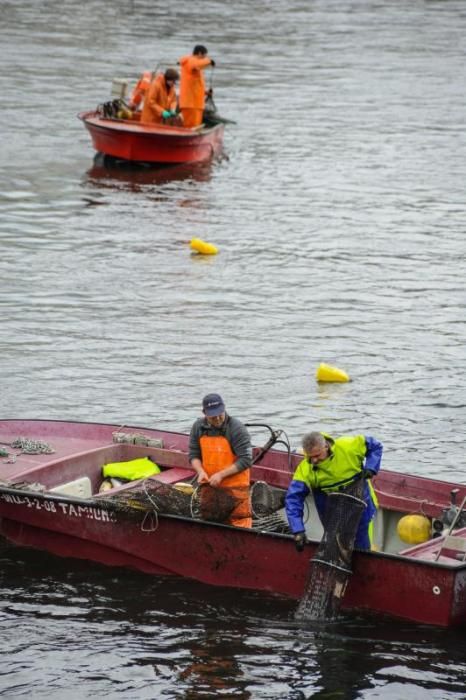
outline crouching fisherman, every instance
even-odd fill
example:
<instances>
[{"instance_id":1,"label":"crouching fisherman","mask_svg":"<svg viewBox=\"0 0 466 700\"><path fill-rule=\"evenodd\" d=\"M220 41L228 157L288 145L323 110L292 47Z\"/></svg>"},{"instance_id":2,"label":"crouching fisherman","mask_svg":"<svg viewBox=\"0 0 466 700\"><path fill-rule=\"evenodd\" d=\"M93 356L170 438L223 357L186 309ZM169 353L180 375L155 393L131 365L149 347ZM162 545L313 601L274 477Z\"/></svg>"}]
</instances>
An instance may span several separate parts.
<instances>
[{"instance_id":1,"label":"crouching fisherman","mask_svg":"<svg viewBox=\"0 0 466 700\"><path fill-rule=\"evenodd\" d=\"M180 118L177 114L177 103L176 84L179 79L179 75L177 70L173 68L167 68L164 73L157 74L151 83L145 98L140 121L145 124L160 124L170 122L181 122Z\"/></svg>"},{"instance_id":2,"label":"crouching fisherman","mask_svg":"<svg viewBox=\"0 0 466 700\"><path fill-rule=\"evenodd\" d=\"M366 505L359 524L354 545L357 549L370 550L372 543L373 520L378 506L377 499L373 488L369 481L380 469L383 448L382 444L373 437L361 435L333 438L322 432L311 432L304 435L302 442L304 458L298 465L286 495L286 511L290 528L295 537L295 544L298 551L302 551L306 540L303 518L304 502L311 490L321 522L323 522L327 503L327 493L346 486L357 478L361 478L365 480L363 497Z\"/></svg>"}]
</instances>

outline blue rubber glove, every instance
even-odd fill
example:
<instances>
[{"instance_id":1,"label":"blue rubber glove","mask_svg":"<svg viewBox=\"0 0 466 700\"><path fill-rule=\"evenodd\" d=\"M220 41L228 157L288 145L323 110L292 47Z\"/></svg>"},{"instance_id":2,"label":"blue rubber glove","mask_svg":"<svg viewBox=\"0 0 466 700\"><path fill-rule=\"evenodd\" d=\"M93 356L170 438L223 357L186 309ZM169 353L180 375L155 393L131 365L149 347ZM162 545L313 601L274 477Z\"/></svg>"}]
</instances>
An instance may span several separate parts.
<instances>
[{"instance_id":1,"label":"blue rubber glove","mask_svg":"<svg viewBox=\"0 0 466 700\"><path fill-rule=\"evenodd\" d=\"M171 117L172 115L171 111L167 110L164 110L162 113L162 115L163 119L167 119Z\"/></svg>"}]
</instances>

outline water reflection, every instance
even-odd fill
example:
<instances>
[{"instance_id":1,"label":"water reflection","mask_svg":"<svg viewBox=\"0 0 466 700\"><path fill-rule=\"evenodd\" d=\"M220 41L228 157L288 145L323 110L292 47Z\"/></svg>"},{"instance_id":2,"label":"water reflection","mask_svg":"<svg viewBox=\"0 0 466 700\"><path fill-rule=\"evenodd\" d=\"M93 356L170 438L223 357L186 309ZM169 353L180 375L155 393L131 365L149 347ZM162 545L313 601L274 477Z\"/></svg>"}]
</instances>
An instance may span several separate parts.
<instances>
[{"instance_id":1,"label":"water reflection","mask_svg":"<svg viewBox=\"0 0 466 700\"><path fill-rule=\"evenodd\" d=\"M98 153L94 158L93 166L87 172L87 183L98 187L119 188L138 193L144 186L163 185L171 182L191 180L195 182L208 182L212 176L213 161L202 163L166 165L153 165L127 162Z\"/></svg>"},{"instance_id":2,"label":"water reflection","mask_svg":"<svg viewBox=\"0 0 466 700\"><path fill-rule=\"evenodd\" d=\"M242 644L240 638L232 636L227 642L222 632L210 630L205 635L196 638L191 645L190 653L193 660L180 672L179 679L186 686L180 696L184 700L199 700L203 698L213 698L219 695L225 695L246 700L252 697L250 692L244 687L247 683L237 658L246 651L246 647Z\"/></svg>"}]
</instances>

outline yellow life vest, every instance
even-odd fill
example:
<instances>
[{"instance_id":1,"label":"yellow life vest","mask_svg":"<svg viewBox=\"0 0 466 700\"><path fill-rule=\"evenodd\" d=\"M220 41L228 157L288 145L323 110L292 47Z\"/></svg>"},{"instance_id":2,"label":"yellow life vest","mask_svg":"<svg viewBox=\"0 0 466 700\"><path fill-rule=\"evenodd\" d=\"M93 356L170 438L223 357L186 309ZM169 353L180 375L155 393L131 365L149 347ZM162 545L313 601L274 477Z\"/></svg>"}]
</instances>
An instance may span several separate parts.
<instances>
[{"instance_id":1,"label":"yellow life vest","mask_svg":"<svg viewBox=\"0 0 466 700\"><path fill-rule=\"evenodd\" d=\"M156 464L147 457L143 457L125 462L117 462L104 465L102 469L104 478L112 477L125 479L130 481L149 477L159 473L161 471L157 464Z\"/></svg>"}]
</instances>

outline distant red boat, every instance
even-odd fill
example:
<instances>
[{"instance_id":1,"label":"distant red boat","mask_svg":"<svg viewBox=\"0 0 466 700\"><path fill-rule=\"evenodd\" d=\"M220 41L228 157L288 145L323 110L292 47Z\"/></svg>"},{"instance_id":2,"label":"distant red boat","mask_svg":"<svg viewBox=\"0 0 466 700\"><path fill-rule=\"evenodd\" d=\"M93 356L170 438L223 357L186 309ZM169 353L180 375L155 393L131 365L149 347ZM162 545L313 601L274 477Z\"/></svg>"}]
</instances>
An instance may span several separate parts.
<instances>
[{"instance_id":1,"label":"distant red boat","mask_svg":"<svg viewBox=\"0 0 466 700\"><path fill-rule=\"evenodd\" d=\"M211 126L206 125L196 129L189 129L177 126L142 124L134 119L119 119L111 117L104 117L98 110L79 113L78 117L83 121L92 138L93 146L96 151L115 158L133 162L160 164L175 164L203 162L220 155L223 147L224 123L216 123Z\"/></svg>"},{"instance_id":2,"label":"distant red boat","mask_svg":"<svg viewBox=\"0 0 466 700\"><path fill-rule=\"evenodd\" d=\"M194 475L187 458L188 435L165 431L103 424L33 420L0 420L0 533L17 544L46 550L61 556L93 560L107 565L131 567L150 574L183 576L209 584L261 590L299 599L304 590L310 557L316 552L321 531L311 497L308 503L309 516L306 528L310 540L302 554L297 553L285 522L282 500L278 499L272 518L253 511L253 529L238 528L201 518L193 510L182 515L165 512L154 503L145 510L134 506L136 492L174 485L184 489ZM375 530L376 551L353 553L352 573L342 604L342 609L375 612L439 626L466 626L466 533L465 520L466 486L382 470L373 481L380 504ZM252 491L270 488L283 495L300 455L271 448L264 452L255 447L256 463L252 469ZM102 465L144 457L154 459L162 471L145 479L112 486L109 491L102 491ZM415 512L428 520L427 538L420 544L409 546L398 537L397 530L401 517ZM108 508L108 500L127 496L133 516Z\"/></svg>"}]
</instances>

